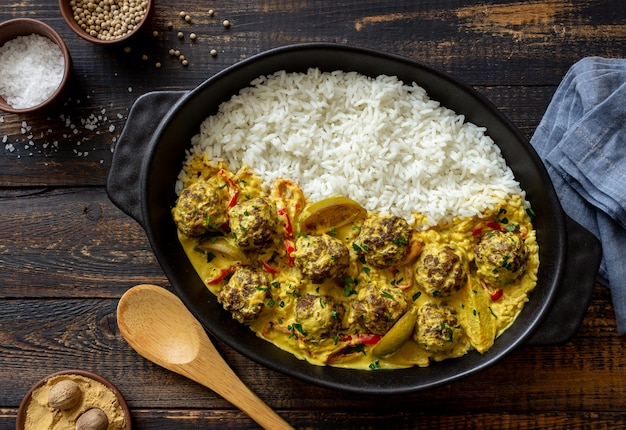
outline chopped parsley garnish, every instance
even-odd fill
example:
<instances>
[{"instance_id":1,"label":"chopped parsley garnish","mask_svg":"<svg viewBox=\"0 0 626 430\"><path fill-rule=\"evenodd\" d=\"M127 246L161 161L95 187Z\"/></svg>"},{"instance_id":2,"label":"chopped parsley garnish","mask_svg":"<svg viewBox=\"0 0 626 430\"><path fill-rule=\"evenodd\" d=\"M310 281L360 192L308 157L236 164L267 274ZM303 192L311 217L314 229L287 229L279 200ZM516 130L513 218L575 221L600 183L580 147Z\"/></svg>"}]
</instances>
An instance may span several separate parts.
<instances>
[{"instance_id":1,"label":"chopped parsley garnish","mask_svg":"<svg viewBox=\"0 0 626 430\"><path fill-rule=\"evenodd\" d=\"M353 288L358 284L358 280L353 278L347 277L343 279L344 287L344 297L349 297L350 295L357 294L356 290Z\"/></svg>"},{"instance_id":2,"label":"chopped parsley garnish","mask_svg":"<svg viewBox=\"0 0 626 430\"><path fill-rule=\"evenodd\" d=\"M292 335L290 335L291 338L294 334L295 336L297 331L299 333L303 336L307 336L305 335L307 334L302 327L302 325L298 323L294 323L290 325L288 325L288 330L292 332Z\"/></svg>"}]
</instances>

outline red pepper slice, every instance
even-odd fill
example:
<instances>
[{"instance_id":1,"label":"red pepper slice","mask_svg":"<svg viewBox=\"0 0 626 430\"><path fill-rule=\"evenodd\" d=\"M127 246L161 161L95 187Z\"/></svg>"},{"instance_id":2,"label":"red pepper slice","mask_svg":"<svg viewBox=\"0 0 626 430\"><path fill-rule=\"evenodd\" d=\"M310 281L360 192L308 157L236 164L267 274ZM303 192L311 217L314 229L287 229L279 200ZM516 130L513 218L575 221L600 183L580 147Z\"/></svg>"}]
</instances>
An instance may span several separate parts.
<instances>
[{"instance_id":1,"label":"red pepper slice","mask_svg":"<svg viewBox=\"0 0 626 430\"><path fill-rule=\"evenodd\" d=\"M287 239L284 239L283 242L284 245L287 253L288 262L289 266L293 266L295 262L295 257L292 256L292 254L296 249L294 244L291 240Z\"/></svg>"},{"instance_id":2,"label":"red pepper slice","mask_svg":"<svg viewBox=\"0 0 626 430\"><path fill-rule=\"evenodd\" d=\"M224 169L222 169L217 173L220 174L226 180L229 185L229 186L233 191L233 193L229 201L227 208L228 210L232 208L232 207L236 205L238 197L240 191L238 186L230 176L228 176L228 175Z\"/></svg>"},{"instance_id":3,"label":"red pepper slice","mask_svg":"<svg viewBox=\"0 0 626 430\"><path fill-rule=\"evenodd\" d=\"M293 238L294 236L293 227L290 216L289 215L286 208L279 208L277 211L278 215L283 216L285 219L285 225L284 223L285 231L285 237L288 238Z\"/></svg>"},{"instance_id":4,"label":"red pepper slice","mask_svg":"<svg viewBox=\"0 0 626 430\"><path fill-rule=\"evenodd\" d=\"M488 221L487 224L487 226L494 230L501 231L502 231L502 227L501 224L495 221Z\"/></svg>"},{"instance_id":5,"label":"red pepper slice","mask_svg":"<svg viewBox=\"0 0 626 430\"><path fill-rule=\"evenodd\" d=\"M230 274L235 271L235 266L234 266L227 269L221 269L220 274L215 278L209 281L207 281L208 284L213 285L217 284L221 282Z\"/></svg>"},{"instance_id":6,"label":"red pepper slice","mask_svg":"<svg viewBox=\"0 0 626 430\"><path fill-rule=\"evenodd\" d=\"M341 339L342 342L346 342L356 344L373 345L379 342L381 338L381 336L377 334L359 334L361 333L353 335L355 336L349 335L342 338Z\"/></svg>"},{"instance_id":7,"label":"red pepper slice","mask_svg":"<svg viewBox=\"0 0 626 430\"><path fill-rule=\"evenodd\" d=\"M489 291L489 295L492 301L496 302L497 301L503 296L503 288L502 290L501 288L494 291Z\"/></svg>"},{"instance_id":8,"label":"red pepper slice","mask_svg":"<svg viewBox=\"0 0 626 430\"><path fill-rule=\"evenodd\" d=\"M265 270L269 273L271 274L275 274L278 273L278 270L272 267L265 261L261 260L262 265Z\"/></svg>"}]
</instances>

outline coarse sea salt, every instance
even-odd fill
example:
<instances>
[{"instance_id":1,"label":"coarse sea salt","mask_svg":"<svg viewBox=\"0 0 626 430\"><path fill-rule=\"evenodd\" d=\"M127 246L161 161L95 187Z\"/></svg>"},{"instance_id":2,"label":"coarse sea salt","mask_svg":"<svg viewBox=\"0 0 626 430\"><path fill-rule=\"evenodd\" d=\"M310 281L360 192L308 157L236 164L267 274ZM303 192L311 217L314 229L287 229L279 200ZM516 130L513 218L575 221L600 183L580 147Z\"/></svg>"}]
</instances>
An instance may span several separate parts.
<instances>
[{"instance_id":1,"label":"coarse sea salt","mask_svg":"<svg viewBox=\"0 0 626 430\"><path fill-rule=\"evenodd\" d=\"M62 51L57 45L46 37L35 34L27 36L20 36L6 42L0 49L0 94L8 104L17 109L29 108L41 104L53 95L61 83L65 69L65 63Z\"/></svg>"}]
</instances>

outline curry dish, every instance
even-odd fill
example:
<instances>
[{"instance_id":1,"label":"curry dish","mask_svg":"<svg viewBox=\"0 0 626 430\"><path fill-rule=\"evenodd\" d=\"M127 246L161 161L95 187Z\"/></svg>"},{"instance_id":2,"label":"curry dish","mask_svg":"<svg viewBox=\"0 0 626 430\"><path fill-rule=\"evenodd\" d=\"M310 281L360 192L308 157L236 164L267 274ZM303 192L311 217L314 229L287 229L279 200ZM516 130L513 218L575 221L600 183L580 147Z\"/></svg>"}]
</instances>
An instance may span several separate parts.
<instances>
[{"instance_id":1,"label":"curry dish","mask_svg":"<svg viewBox=\"0 0 626 430\"><path fill-rule=\"evenodd\" d=\"M231 172L226 164L209 162L206 157L196 155L172 213L181 243L196 271L224 308L238 321L249 326L258 336L310 363L360 369L395 368L427 365L432 362L461 356L474 349L483 354L492 346L496 338L514 322L535 286L539 260L535 232L531 223L533 214L521 196L514 196L478 217L455 219L451 222L429 227L422 215L416 214L411 224L403 218L389 214L369 213L357 203L343 196L336 196L317 202L309 202L296 182L280 178L267 190L251 169L245 166L237 172Z\"/></svg>"}]
</instances>

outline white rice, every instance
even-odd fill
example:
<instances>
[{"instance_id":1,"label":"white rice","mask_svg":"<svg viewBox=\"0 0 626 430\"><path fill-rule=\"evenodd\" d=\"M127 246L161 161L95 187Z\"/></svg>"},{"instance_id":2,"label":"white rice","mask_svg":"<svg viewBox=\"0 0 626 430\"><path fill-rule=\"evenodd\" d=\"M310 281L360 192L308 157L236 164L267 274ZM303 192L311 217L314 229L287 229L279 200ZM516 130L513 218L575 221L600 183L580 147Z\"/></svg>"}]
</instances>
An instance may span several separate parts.
<instances>
[{"instance_id":1,"label":"white rice","mask_svg":"<svg viewBox=\"0 0 626 430\"><path fill-rule=\"evenodd\" d=\"M297 181L311 202L337 195L350 197L370 211L396 214L411 221L415 212L425 215L430 226L460 216L477 216L514 194L524 194L493 140L485 134L486 130L471 123L428 97L424 89L414 83L409 86L392 76L380 76L374 79L352 72L323 73L311 68L306 74L280 72L254 80L251 85L220 106L218 113L203 122L187 154L187 161L195 155L209 154L210 159L225 161L234 172L245 164L254 169L268 187L275 179L283 177ZM179 194L186 174L183 167L176 187Z\"/></svg>"}]
</instances>

